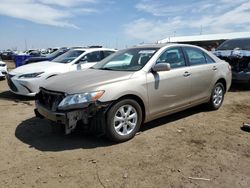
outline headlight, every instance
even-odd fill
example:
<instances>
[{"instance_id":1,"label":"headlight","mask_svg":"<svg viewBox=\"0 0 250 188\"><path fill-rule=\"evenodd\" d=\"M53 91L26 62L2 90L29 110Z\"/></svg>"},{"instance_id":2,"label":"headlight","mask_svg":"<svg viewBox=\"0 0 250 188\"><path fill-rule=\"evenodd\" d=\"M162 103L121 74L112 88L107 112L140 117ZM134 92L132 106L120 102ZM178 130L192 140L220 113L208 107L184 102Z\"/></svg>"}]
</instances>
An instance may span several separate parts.
<instances>
[{"instance_id":1,"label":"headlight","mask_svg":"<svg viewBox=\"0 0 250 188\"><path fill-rule=\"evenodd\" d=\"M61 110L67 110L77 108L83 108L84 106L84 104L97 101L104 93L104 91L97 91L95 92L86 93L80 94L75 94L66 96L60 103L58 106L58 109Z\"/></svg>"},{"instance_id":2,"label":"headlight","mask_svg":"<svg viewBox=\"0 0 250 188\"><path fill-rule=\"evenodd\" d=\"M38 72L36 73L32 73L20 75L19 78L33 78L40 77L38 76L42 74L45 72Z\"/></svg>"}]
</instances>

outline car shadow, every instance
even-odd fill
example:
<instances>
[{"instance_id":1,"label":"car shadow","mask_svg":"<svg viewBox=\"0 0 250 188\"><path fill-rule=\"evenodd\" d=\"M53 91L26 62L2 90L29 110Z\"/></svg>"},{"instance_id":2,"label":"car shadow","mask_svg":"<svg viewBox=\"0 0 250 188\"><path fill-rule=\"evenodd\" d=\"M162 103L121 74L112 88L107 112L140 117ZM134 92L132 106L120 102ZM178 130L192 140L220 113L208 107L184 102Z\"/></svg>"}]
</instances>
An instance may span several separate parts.
<instances>
[{"instance_id":1,"label":"car shadow","mask_svg":"<svg viewBox=\"0 0 250 188\"><path fill-rule=\"evenodd\" d=\"M9 91L3 91L5 92L1 92L0 95L0 99L11 101L19 102L20 101L30 101L34 100L34 97L29 97L18 95L15 94Z\"/></svg>"},{"instance_id":2,"label":"car shadow","mask_svg":"<svg viewBox=\"0 0 250 188\"><path fill-rule=\"evenodd\" d=\"M146 123L142 126L141 127L140 131L143 132L157 127L166 124L177 121L184 118L203 112L205 112L209 111L206 105L198 105L200 106L193 107L183 111L179 112L166 116L157 119L150 122Z\"/></svg>"},{"instance_id":3,"label":"car shadow","mask_svg":"<svg viewBox=\"0 0 250 188\"><path fill-rule=\"evenodd\" d=\"M81 148L84 149L88 149L100 147L104 147L109 146L115 144L102 137L96 137L92 135L81 132L83 131L78 130L74 132L69 135L65 135L62 133L52 131L51 126L47 120L37 118L33 117L24 121L18 125L15 131L15 136L24 143L28 144L30 148L34 148L41 151L48 151L57 152L67 150L72 150Z\"/></svg>"},{"instance_id":4,"label":"car shadow","mask_svg":"<svg viewBox=\"0 0 250 188\"><path fill-rule=\"evenodd\" d=\"M230 92L249 92L250 90L250 85L244 84L239 84L233 83L230 88L229 91Z\"/></svg>"},{"instance_id":5,"label":"car shadow","mask_svg":"<svg viewBox=\"0 0 250 188\"><path fill-rule=\"evenodd\" d=\"M72 150L81 148L84 149L91 149L99 147L107 147L116 144L116 143L110 141L104 137L97 137L93 135L84 133L78 130L69 135L65 135L58 133L52 132L51 126L47 120L37 118L33 117L24 121L18 125L15 132L15 136L24 143L28 144L30 148L34 148L41 151L50 151L57 152L67 150ZM171 115L153 121L142 125L140 130L141 132L146 131L165 124L176 121L183 118L202 112L207 111L202 105L197 107L196 107Z\"/></svg>"}]
</instances>

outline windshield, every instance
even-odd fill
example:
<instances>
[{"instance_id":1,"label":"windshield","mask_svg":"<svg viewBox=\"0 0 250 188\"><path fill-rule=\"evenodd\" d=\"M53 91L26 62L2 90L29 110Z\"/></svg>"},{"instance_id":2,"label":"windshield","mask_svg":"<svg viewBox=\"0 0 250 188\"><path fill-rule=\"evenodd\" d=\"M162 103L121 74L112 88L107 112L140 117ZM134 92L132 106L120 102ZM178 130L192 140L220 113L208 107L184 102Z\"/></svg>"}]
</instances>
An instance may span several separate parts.
<instances>
[{"instance_id":1,"label":"windshield","mask_svg":"<svg viewBox=\"0 0 250 188\"><path fill-rule=\"evenodd\" d=\"M91 68L95 69L107 70L122 71L137 71L143 68L150 59L159 48L134 48L130 49L127 49L119 51L110 56L99 63L98 63Z\"/></svg>"},{"instance_id":2,"label":"windshield","mask_svg":"<svg viewBox=\"0 0 250 188\"><path fill-rule=\"evenodd\" d=\"M218 50L233 50L237 48L241 49L242 50L250 50L250 39L235 39L233 40L228 40L221 44L217 49Z\"/></svg>"},{"instance_id":3,"label":"windshield","mask_svg":"<svg viewBox=\"0 0 250 188\"><path fill-rule=\"evenodd\" d=\"M76 59L77 58L82 54L85 52L81 50L71 50L63 54L52 60L52 62L63 63L69 63Z\"/></svg>"},{"instance_id":4,"label":"windshield","mask_svg":"<svg viewBox=\"0 0 250 188\"><path fill-rule=\"evenodd\" d=\"M53 58L57 57L67 51L68 50L64 50L60 49L58 50L57 50L53 52L50 54L45 55L45 57L49 59L53 59Z\"/></svg>"}]
</instances>

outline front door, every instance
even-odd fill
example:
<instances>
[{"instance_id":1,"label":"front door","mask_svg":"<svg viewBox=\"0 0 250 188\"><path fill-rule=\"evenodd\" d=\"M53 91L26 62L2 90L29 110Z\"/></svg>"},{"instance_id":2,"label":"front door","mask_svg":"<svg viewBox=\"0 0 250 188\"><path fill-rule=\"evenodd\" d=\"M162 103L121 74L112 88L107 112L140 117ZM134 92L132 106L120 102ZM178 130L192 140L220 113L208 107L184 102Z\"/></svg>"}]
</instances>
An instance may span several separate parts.
<instances>
[{"instance_id":1,"label":"front door","mask_svg":"<svg viewBox=\"0 0 250 188\"><path fill-rule=\"evenodd\" d=\"M156 72L149 72L147 75L148 96L149 100L149 112L152 118L156 118L168 113L168 112L189 104L190 92L191 92L190 87L190 80L189 69L186 65L185 59L182 51L180 47L168 48L164 53L162 53L156 63L168 63L172 66L170 71Z\"/></svg>"}]
</instances>

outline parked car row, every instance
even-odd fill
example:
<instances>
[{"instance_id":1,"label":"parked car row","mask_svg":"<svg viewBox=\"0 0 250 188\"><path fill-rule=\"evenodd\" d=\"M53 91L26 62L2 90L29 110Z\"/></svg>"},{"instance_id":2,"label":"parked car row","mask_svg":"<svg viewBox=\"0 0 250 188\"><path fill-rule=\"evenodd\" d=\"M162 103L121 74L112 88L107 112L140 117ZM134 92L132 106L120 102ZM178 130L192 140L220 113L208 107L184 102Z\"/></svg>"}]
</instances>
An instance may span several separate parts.
<instances>
[{"instance_id":1,"label":"parked car row","mask_svg":"<svg viewBox=\"0 0 250 188\"><path fill-rule=\"evenodd\" d=\"M35 96L38 91L42 83L48 79L59 74L71 71L77 70L86 69L92 66L99 61L111 54L117 50L102 48L79 48L73 49L68 51L57 57L51 61L44 61L33 64L30 64L19 67L9 72L7 76L7 80L10 88L13 93L21 95L30 96Z\"/></svg>"},{"instance_id":2,"label":"parked car row","mask_svg":"<svg viewBox=\"0 0 250 188\"><path fill-rule=\"evenodd\" d=\"M55 51L50 54L48 54L40 56L30 57L24 60L23 64L25 65L26 64L34 63L44 61L51 61L57 57L61 55L69 50L69 48L61 48Z\"/></svg>"}]
</instances>

